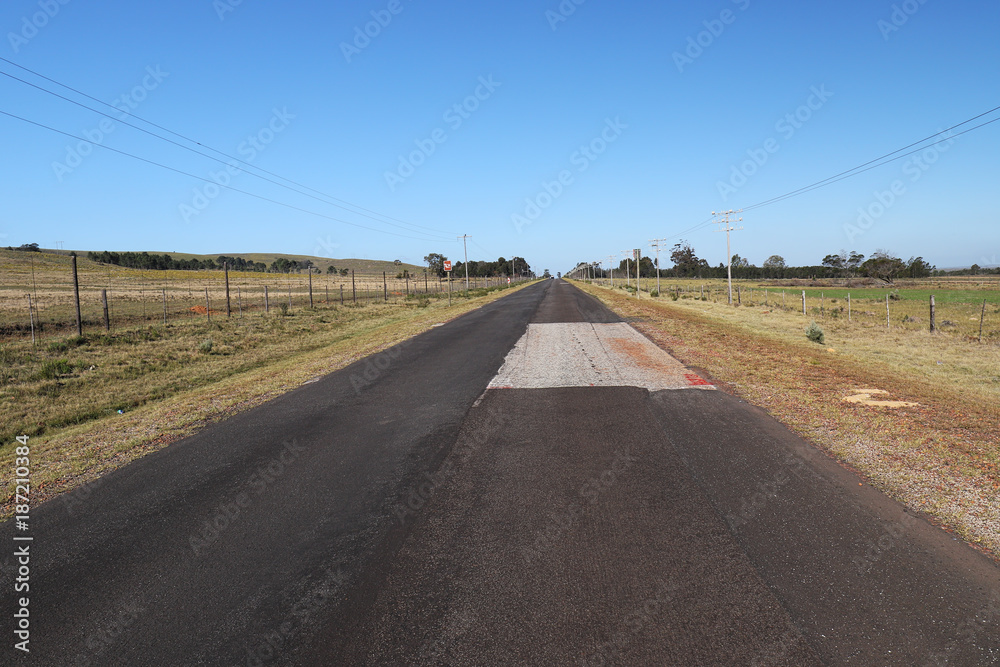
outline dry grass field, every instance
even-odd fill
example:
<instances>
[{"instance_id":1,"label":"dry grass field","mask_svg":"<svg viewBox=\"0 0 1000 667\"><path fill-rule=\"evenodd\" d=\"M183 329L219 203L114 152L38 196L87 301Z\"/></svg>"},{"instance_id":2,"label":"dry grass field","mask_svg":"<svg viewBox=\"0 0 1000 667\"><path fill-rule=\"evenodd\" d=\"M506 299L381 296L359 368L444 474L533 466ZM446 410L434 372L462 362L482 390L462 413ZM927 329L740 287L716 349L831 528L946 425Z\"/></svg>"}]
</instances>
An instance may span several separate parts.
<instances>
[{"instance_id":1,"label":"dry grass field","mask_svg":"<svg viewBox=\"0 0 1000 667\"><path fill-rule=\"evenodd\" d=\"M683 362L705 371L718 385L760 407L895 498L953 530L996 557L1000 552L1000 350L998 292L966 285L953 292L973 292L975 300L987 299L987 321L982 345L961 327L932 334L924 328L903 327L900 320L910 307L915 318L927 292L945 295L947 284L899 286L900 301L890 301L891 327L885 327L884 295L851 288L853 304L879 301L883 309L880 323L812 310L820 307L820 291L824 291L825 309L839 306L828 288L809 289L806 315L801 314L801 289L795 293L800 302L776 308L770 286L767 306L755 290L753 306L745 296L741 308L727 305L722 283L712 283L712 299L701 301L700 282L660 282L665 296L654 298L642 291L640 299L623 290L577 283L633 322L636 327ZM963 305L946 297L937 318L956 318ZM824 331L823 345L806 338L805 329L814 320ZM670 284L683 288L676 300L667 294Z\"/></svg>"},{"instance_id":2,"label":"dry grass field","mask_svg":"<svg viewBox=\"0 0 1000 667\"><path fill-rule=\"evenodd\" d=\"M488 302L506 293L506 282L463 292L455 280L450 307L446 286L422 285L397 281L386 289L380 282L357 280L357 301L348 290L341 305L339 290L326 301L323 278L314 275L312 308L308 301L308 276L230 273L232 312L226 317L222 272L162 272L156 276L114 267L109 276L117 295L111 330L106 332L92 300L84 308L84 336L77 337L71 289L67 296L64 278L69 262L67 257L34 254L35 283L41 304L42 328L34 333L14 326L25 287L25 252L16 257L0 256L0 323L6 328L0 338L0 466L11 464L14 438L23 434L32 438L34 497L48 497L76 486L222 418L244 410ZM106 283L108 269L80 260L81 299ZM169 294L166 325L162 313L162 292L156 291L150 299L152 280ZM266 313L261 299L264 285L275 288ZM204 308L204 285L211 285L211 318ZM236 286L244 287L249 296L237 306ZM4 481L4 502L10 492Z\"/></svg>"}]
</instances>

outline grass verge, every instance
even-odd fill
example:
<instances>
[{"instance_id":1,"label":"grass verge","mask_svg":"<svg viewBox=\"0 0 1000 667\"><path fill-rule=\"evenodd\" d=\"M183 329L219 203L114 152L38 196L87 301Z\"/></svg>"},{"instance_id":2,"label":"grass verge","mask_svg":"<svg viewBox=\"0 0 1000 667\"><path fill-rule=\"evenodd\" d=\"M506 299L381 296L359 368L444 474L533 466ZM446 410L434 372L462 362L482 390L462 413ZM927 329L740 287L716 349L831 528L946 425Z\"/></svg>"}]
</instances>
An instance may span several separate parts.
<instances>
[{"instance_id":1,"label":"grass verge","mask_svg":"<svg viewBox=\"0 0 1000 667\"><path fill-rule=\"evenodd\" d=\"M451 307L442 299L405 306L377 306L322 309L301 313L294 318L260 318L256 323L221 322L218 329L202 331L207 325L196 324L148 337L146 327L122 332L130 340L105 346L99 341L88 341L45 353L49 355L69 355L51 371L67 386L59 390L70 400L61 402L36 391L50 381L32 370L24 371L25 382L5 386L4 393L19 392L46 415L40 429L31 438L31 497L34 505L97 480L100 476L216 422L252 408L314 379L339 369L526 286L522 285L505 290L474 290L469 299L457 298ZM0 520L13 515L14 479L6 474L1 484L4 502L0 509ZM0 452L0 468L13 471L15 442L9 433ZM20 413L26 406L4 396L4 410ZM119 374L114 369L149 366L146 372ZM40 358L22 362L43 368L52 360ZM159 363L157 358L184 354L185 358ZM6 346L0 352L12 356L22 353ZM112 369L98 376L96 365ZM213 338L211 347L205 345L207 334Z\"/></svg>"},{"instance_id":2,"label":"grass verge","mask_svg":"<svg viewBox=\"0 0 1000 667\"><path fill-rule=\"evenodd\" d=\"M967 343L924 333L875 330L825 322L825 345L808 341L804 332L812 317L764 308L740 308L694 300L663 301L646 297L638 299L618 290L576 283L631 322L640 331L679 360L708 374L719 387L767 410L775 418L868 479L871 484L906 505L921 512L997 559L1000 551L1000 346ZM917 403L911 407L890 408L843 401L861 388L885 390L887 399Z\"/></svg>"}]
</instances>

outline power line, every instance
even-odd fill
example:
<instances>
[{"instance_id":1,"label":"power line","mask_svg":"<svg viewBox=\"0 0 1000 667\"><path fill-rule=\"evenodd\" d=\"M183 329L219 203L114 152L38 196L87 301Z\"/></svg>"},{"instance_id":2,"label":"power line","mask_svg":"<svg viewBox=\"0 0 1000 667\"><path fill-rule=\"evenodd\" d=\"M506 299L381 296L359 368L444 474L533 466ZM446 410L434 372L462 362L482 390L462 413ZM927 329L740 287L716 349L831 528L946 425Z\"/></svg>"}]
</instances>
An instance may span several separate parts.
<instances>
[{"instance_id":1,"label":"power line","mask_svg":"<svg viewBox=\"0 0 1000 667\"><path fill-rule=\"evenodd\" d=\"M747 211L781 201L839 181L900 159L921 151L929 146L924 146L890 159L884 159L915 146L921 144L961 126L994 112L1000 109L1000 105L939 132L933 134L920 140L835 175L770 199L747 206L743 210ZM1000 118L995 118L957 133L948 137L950 139L967 133L999 120Z\"/></svg>"},{"instance_id":2,"label":"power line","mask_svg":"<svg viewBox=\"0 0 1000 667\"><path fill-rule=\"evenodd\" d=\"M250 175L298 193L337 207L360 216L403 229L407 228L387 221L393 220L409 227L428 230L437 234L450 235L450 233L396 219L338 198L257 166L171 130L123 109L118 108L99 99L4 58L0 56L0 61L8 63L89 99L155 127L248 167L292 184L299 188L321 195L323 199L252 172L248 171ZM8 73L0 71L2 75L68 102L109 118L184 149L222 164L227 164L225 161L118 118Z\"/></svg>"},{"instance_id":3,"label":"power line","mask_svg":"<svg viewBox=\"0 0 1000 667\"><path fill-rule=\"evenodd\" d=\"M410 236L375 228L344 220L306 209L227 185L223 185L212 180L145 158L101 144L93 144L96 146L186 176L209 183L214 183L219 187L237 192L287 208L348 225L380 233L422 241L432 241L436 239L421 238ZM67 132L0 110L0 114L77 140L86 141L85 139Z\"/></svg>"}]
</instances>

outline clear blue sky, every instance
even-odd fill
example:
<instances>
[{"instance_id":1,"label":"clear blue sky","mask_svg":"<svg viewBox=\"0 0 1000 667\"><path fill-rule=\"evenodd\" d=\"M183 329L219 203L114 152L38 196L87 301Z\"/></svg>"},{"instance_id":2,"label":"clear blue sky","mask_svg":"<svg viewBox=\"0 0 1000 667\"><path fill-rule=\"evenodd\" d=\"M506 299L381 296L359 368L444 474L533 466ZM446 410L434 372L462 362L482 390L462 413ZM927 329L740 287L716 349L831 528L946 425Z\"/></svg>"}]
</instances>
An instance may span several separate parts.
<instances>
[{"instance_id":1,"label":"clear blue sky","mask_svg":"<svg viewBox=\"0 0 1000 667\"><path fill-rule=\"evenodd\" d=\"M0 245L38 242L44 247L220 253L274 252L395 259L418 263L431 251L461 260L460 234L470 234L469 258L524 256L536 270L566 271L578 260L594 260L665 237L668 246L716 210L749 206L841 172L1000 105L1000 2L877 2L765 3L754 0L703 2L419 2L275 3L192 0L158 3L6 0L0 9L0 56L109 103L135 90L134 114L252 164L378 214L372 220L241 173L220 175L225 166L128 128L119 112L101 126L103 117L8 78L0 76L0 110L82 136L207 179L213 171L232 186L327 216L321 217L230 191L205 191L205 182L95 147L77 162L67 151L80 142L0 115ZM904 258L918 254L939 267L1000 263L1000 208L997 204L1000 121L929 152L933 164L897 161L804 195L743 213L743 230L733 234L733 251L759 265L773 253L793 264L815 264L832 251L890 249ZM683 235L711 265L725 261L725 238L706 225ZM0 70L95 106L91 102L0 60ZM877 195L895 187L898 193L881 212ZM412 173L399 165L423 144ZM405 238L350 226L330 217L415 238ZM879 214L859 228L859 207ZM368 42L355 36L378 17L388 25L371 24Z\"/></svg>"}]
</instances>

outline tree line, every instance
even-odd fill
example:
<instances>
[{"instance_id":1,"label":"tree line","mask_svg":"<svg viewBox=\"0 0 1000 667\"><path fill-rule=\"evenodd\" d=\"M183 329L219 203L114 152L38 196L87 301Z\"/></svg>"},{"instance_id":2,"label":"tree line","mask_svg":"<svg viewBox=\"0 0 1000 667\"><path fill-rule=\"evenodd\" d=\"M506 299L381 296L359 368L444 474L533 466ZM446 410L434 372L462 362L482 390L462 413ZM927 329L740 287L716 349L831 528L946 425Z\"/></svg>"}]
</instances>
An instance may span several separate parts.
<instances>
[{"instance_id":1,"label":"tree line","mask_svg":"<svg viewBox=\"0 0 1000 667\"><path fill-rule=\"evenodd\" d=\"M88 259L99 263L146 270L219 270L226 266L233 271L284 273L298 272L304 270L317 270L311 260L293 260L278 256L269 266L263 262L257 262L240 257L220 256L215 259L177 259L168 254L160 254L144 252L96 252L90 251L87 255Z\"/></svg>"},{"instance_id":2,"label":"tree line","mask_svg":"<svg viewBox=\"0 0 1000 667\"><path fill-rule=\"evenodd\" d=\"M496 261L483 261L469 260L468 265L468 276L473 277L491 277L517 275L533 276L530 266L523 257L516 257L509 259L500 256ZM449 258L439 253L431 253L423 258L427 265L430 274L440 277L445 277L444 262ZM465 263L458 261L453 263L452 272L455 276L465 276Z\"/></svg>"},{"instance_id":3,"label":"tree line","mask_svg":"<svg viewBox=\"0 0 1000 667\"><path fill-rule=\"evenodd\" d=\"M904 260L888 250L878 249L869 257L855 251L828 254L817 265L801 266L789 266L781 255L771 255L759 267L735 253L731 259L732 278L741 279L828 279L871 278L890 284L901 278L922 278L932 276L957 275L1000 274L1000 268L984 269L975 264L972 268L953 271L939 270L921 257L914 257ZM684 240L673 246L669 256L674 266L661 269L659 275L663 277L688 278L725 278L728 273L726 264L720 262L718 266L710 266L706 260L699 258L691 245ZM649 257L640 257L638 269L640 277L655 277L657 273L656 261ZM604 278L610 276L610 271L583 261L573 272L586 273ZM636 275L635 260L624 258L614 270L620 276L624 276L627 269L632 276Z\"/></svg>"}]
</instances>

